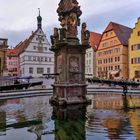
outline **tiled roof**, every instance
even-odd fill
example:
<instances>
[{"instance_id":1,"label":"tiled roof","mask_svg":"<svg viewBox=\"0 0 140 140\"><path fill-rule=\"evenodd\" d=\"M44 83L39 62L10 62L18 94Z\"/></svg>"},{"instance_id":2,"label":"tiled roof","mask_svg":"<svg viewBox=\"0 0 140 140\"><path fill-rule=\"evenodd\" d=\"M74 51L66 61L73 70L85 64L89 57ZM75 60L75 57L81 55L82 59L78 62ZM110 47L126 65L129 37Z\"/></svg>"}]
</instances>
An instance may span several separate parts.
<instances>
[{"instance_id":1,"label":"tiled roof","mask_svg":"<svg viewBox=\"0 0 140 140\"><path fill-rule=\"evenodd\" d=\"M7 49L7 56L10 57L18 57L18 55L15 49Z\"/></svg>"},{"instance_id":2,"label":"tiled roof","mask_svg":"<svg viewBox=\"0 0 140 140\"><path fill-rule=\"evenodd\" d=\"M28 39L25 39L22 43L22 41L14 48L19 56L23 51L24 53L24 51L29 45L32 40L39 29L37 29L34 33L33 31L31 35L30 35Z\"/></svg>"},{"instance_id":3,"label":"tiled roof","mask_svg":"<svg viewBox=\"0 0 140 140\"><path fill-rule=\"evenodd\" d=\"M122 44L127 46L128 44L128 40L130 36L131 32L132 34L132 29L128 27L117 23L112 22L111 21L105 30L104 33L109 31L114 30L114 31L116 34L116 35L119 39Z\"/></svg>"},{"instance_id":4,"label":"tiled roof","mask_svg":"<svg viewBox=\"0 0 140 140\"><path fill-rule=\"evenodd\" d=\"M90 39L89 39L91 47L94 49L95 52L97 48L95 47L98 46L99 43L101 38L101 34L94 32L90 32Z\"/></svg>"}]
</instances>

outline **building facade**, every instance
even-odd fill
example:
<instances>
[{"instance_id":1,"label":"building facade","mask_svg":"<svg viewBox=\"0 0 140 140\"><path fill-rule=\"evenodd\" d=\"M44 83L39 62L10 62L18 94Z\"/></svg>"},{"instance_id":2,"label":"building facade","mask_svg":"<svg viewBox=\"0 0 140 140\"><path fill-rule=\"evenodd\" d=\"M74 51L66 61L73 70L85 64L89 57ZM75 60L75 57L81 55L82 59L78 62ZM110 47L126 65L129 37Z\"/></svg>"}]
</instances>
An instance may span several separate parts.
<instances>
[{"instance_id":1,"label":"building facade","mask_svg":"<svg viewBox=\"0 0 140 140\"><path fill-rule=\"evenodd\" d=\"M89 39L90 43L90 49L89 47L86 51L85 60L85 71L86 77L92 77L90 78L95 77L96 77L96 53L97 47L99 43L101 36L102 35L94 32L90 32L90 41Z\"/></svg>"},{"instance_id":2,"label":"building facade","mask_svg":"<svg viewBox=\"0 0 140 140\"><path fill-rule=\"evenodd\" d=\"M19 58L15 49L8 49L7 52L7 62L8 76L20 76L19 60Z\"/></svg>"},{"instance_id":3,"label":"building facade","mask_svg":"<svg viewBox=\"0 0 140 140\"><path fill-rule=\"evenodd\" d=\"M6 61L6 53L8 46L7 42L8 44L8 39L0 38L0 76L5 76L6 70L7 72Z\"/></svg>"},{"instance_id":4,"label":"building facade","mask_svg":"<svg viewBox=\"0 0 140 140\"><path fill-rule=\"evenodd\" d=\"M24 41L19 43L15 48L15 49L19 55L20 63L20 70L21 76L25 76L40 77L43 75L41 74L53 73L54 71L54 54L48 49L50 49L50 45L42 29L42 23L41 25L42 19L41 15L40 17L40 13L39 11L39 15L37 18L37 30L34 32L32 32L31 36L27 39Z\"/></svg>"},{"instance_id":5,"label":"building facade","mask_svg":"<svg viewBox=\"0 0 140 140\"><path fill-rule=\"evenodd\" d=\"M132 33L131 34L129 41L129 78L132 79L136 80L140 80L140 18L138 18L138 22L136 23L135 28L134 28Z\"/></svg>"},{"instance_id":6,"label":"building facade","mask_svg":"<svg viewBox=\"0 0 140 140\"><path fill-rule=\"evenodd\" d=\"M103 33L99 44L98 47L96 55L97 62L97 66L96 73L98 77L106 79L124 79L124 80L128 78L128 40L132 31L132 29L122 25L112 22L111 21Z\"/></svg>"}]
</instances>

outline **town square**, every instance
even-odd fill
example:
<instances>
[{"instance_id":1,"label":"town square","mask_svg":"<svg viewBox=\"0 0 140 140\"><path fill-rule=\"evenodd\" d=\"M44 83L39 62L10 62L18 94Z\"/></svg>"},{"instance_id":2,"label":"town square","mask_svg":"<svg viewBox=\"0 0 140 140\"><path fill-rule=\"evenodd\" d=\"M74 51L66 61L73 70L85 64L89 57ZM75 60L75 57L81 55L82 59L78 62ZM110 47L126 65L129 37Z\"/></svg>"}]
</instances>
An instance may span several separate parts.
<instances>
[{"instance_id":1,"label":"town square","mask_svg":"<svg viewBox=\"0 0 140 140\"><path fill-rule=\"evenodd\" d=\"M92 140L140 140L140 16L139 12L140 6L138 0L120 0L116 1L108 0L94 0L90 1L80 0L44 0L36 1L30 0L26 1L20 0L15 0L11 1L5 0L0 0L0 55L0 140Z\"/></svg>"}]
</instances>

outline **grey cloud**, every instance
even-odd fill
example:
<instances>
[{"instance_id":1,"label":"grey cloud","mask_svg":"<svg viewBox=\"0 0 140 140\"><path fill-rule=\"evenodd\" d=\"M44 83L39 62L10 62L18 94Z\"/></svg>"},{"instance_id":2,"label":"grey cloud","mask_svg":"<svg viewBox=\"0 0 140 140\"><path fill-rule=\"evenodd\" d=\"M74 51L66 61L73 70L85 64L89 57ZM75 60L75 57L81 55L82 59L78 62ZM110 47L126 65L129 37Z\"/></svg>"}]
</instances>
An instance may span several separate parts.
<instances>
[{"instance_id":1,"label":"grey cloud","mask_svg":"<svg viewBox=\"0 0 140 140\"><path fill-rule=\"evenodd\" d=\"M19 31L5 30L0 30L0 37L3 38L8 38L8 42L9 48L11 46L15 47L15 45L16 45L20 42L25 40L31 33L31 31L27 30ZM2 33L2 37L1 35Z\"/></svg>"},{"instance_id":2,"label":"grey cloud","mask_svg":"<svg viewBox=\"0 0 140 140\"><path fill-rule=\"evenodd\" d=\"M133 28L136 22L138 17L140 16L139 11L140 6L138 5L133 8L131 7L126 7L122 8L122 6L118 7L117 8L106 11L105 11L102 13L92 13L90 16L86 17L83 18L83 21L86 21L88 25L89 30L94 31L101 33L103 32L106 27L109 23L111 21L122 24L129 27Z\"/></svg>"},{"instance_id":3,"label":"grey cloud","mask_svg":"<svg viewBox=\"0 0 140 140\"><path fill-rule=\"evenodd\" d=\"M0 37L5 37L9 39L9 45L14 45L25 39L30 35L32 30L36 30L36 17L38 13L37 9L39 5L41 9L41 14L43 18L43 21L44 31L47 35L48 41L50 35L53 31L53 27L59 27L59 24L57 15L56 11L58 4L60 0L55 0L55 4L53 0L46 0L34 1L30 0L26 3L21 0L13 0L16 4L23 3L23 8L15 7L14 13L18 13L19 14L10 16L10 10L8 13L9 15L6 15L7 12L5 12L4 17L0 14L0 24L1 28L3 28L7 26L6 30L4 30L0 29ZM134 27L134 25L140 15L139 12L140 7L139 2L139 0L116 0L118 1L110 0L82 0L78 0L79 4L80 5L83 12L82 16L81 17L81 21L86 21L88 26L88 29L91 31L102 32L106 27L110 21L113 21L130 27ZM3 3L5 3L6 7L10 6L10 5L6 3L10 0L2 0ZM12 30L9 29L9 22L14 29ZM19 27L15 30L14 32L15 27ZM17 12L20 10L21 13ZM14 5L12 3L13 7L14 9ZM26 6L26 11L24 10ZM0 8L1 10L1 6L0 4ZM4 10L4 6L2 9Z\"/></svg>"}]
</instances>

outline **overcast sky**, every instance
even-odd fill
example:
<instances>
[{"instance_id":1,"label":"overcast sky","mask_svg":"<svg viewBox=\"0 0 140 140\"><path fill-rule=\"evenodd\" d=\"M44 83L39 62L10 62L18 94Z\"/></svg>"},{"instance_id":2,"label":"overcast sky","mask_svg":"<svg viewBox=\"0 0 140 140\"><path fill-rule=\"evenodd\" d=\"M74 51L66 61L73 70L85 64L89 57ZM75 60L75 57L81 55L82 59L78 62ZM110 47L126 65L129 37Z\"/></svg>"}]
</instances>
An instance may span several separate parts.
<instances>
[{"instance_id":1,"label":"overcast sky","mask_svg":"<svg viewBox=\"0 0 140 140\"><path fill-rule=\"evenodd\" d=\"M42 23L43 25L43 29L46 34L48 39L53 30L54 25L59 27L58 17L56 11L58 4L60 0L0 0L0 37L3 38L8 38L8 42L9 46L14 46L25 39L28 38L31 33L31 31L35 31L37 27L37 23L36 18L38 15L38 8L42 9L41 10L41 15L43 19ZM133 28L136 22L137 22L137 18L140 17L140 0L76 0L78 1L80 6L83 13L81 17L81 21L86 21L87 23L88 29L91 31L102 33L102 32L106 27L110 21L116 22L127 26Z\"/></svg>"}]
</instances>

